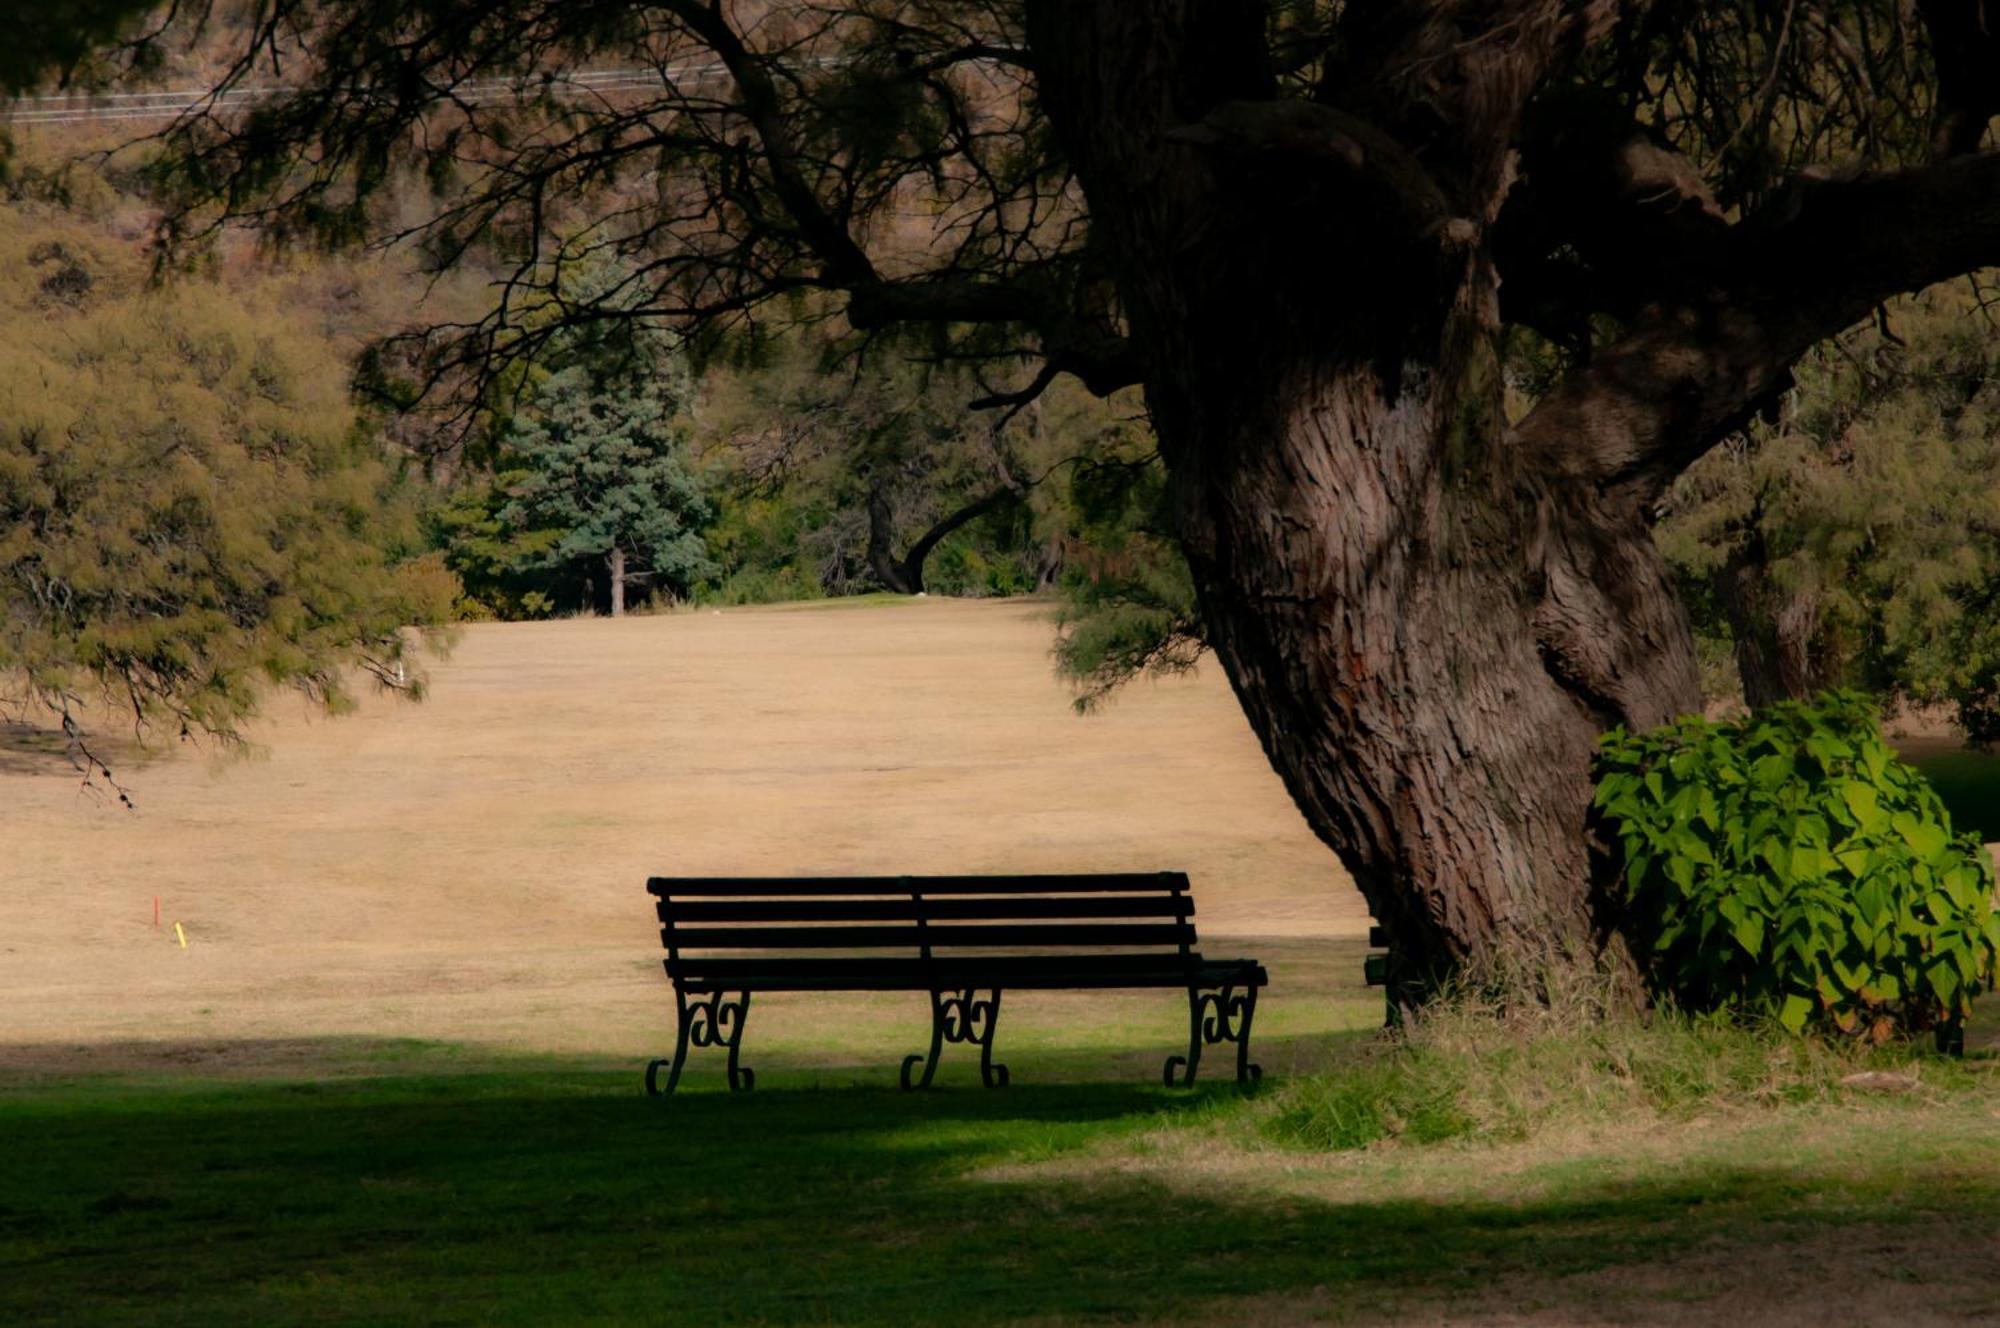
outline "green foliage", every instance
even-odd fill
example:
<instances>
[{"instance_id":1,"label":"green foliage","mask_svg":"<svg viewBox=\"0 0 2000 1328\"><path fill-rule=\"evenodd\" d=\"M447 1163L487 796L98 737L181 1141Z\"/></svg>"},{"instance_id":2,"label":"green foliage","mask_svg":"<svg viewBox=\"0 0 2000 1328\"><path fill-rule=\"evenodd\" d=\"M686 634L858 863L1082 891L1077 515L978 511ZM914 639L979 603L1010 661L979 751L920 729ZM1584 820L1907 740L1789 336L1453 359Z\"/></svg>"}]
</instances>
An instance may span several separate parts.
<instances>
[{"instance_id":1,"label":"green foliage","mask_svg":"<svg viewBox=\"0 0 2000 1328\"><path fill-rule=\"evenodd\" d=\"M500 518L510 499L507 489L493 477L481 477L458 487L431 504L425 513L426 537L463 588L454 605L454 616L469 620L489 619L514 620L539 618L581 602L581 597L565 602L563 578L547 565L547 554L558 533L553 531L515 532Z\"/></svg>"},{"instance_id":2,"label":"green foliage","mask_svg":"<svg viewBox=\"0 0 2000 1328\"><path fill-rule=\"evenodd\" d=\"M1975 837L1953 834L1949 816L1926 781L1883 742L1870 701L1856 693L1831 693L1815 704L1781 703L1737 721L1716 723L1693 717L1640 735L1617 729L1604 738L1595 806L1618 831L1628 902L1621 929L1641 950L1656 983L1689 1008L1763 1012L1796 1033L1809 1025L1879 1040L1897 1032L1957 1028L1976 994L1992 985L2000 942L1992 863Z\"/></svg>"},{"instance_id":3,"label":"green foliage","mask_svg":"<svg viewBox=\"0 0 2000 1328\"><path fill-rule=\"evenodd\" d=\"M334 707L346 703L348 670L358 665L395 686L411 686L404 626L443 621L454 587L447 572L420 554L411 492L357 427L340 367L324 347L273 310L201 282L148 294L135 271L78 227L54 228L0 219L0 684L64 712L99 699L138 722L229 734L255 707L261 685L292 684Z\"/></svg>"},{"instance_id":4,"label":"green foliage","mask_svg":"<svg viewBox=\"0 0 2000 1328\"><path fill-rule=\"evenodd\" d=\"M1976 740L2000 738L2000 487L2000 346L1969 288L1953 285L1895 302L1882 324L1858 329L1804 356L1778 415L1698 461L1672 487L1657 537L1679 576L1702 641L1710 694L1727 694L1735 671L1751 704L1847 685L1918 703L1952 703Z\"/></svg>"},{"instance_id":5,"label":"green foliage","mask_svg":"<svg viewBox=\"0 0 2000 1328\"><path fill-rule=\"evenodd\" d=\"M533 389L527 408L510 425L506 448L521 464L499 477L509 499L493 515L527 566L557 567L623 553L628 577L642 576L674 597L685 597L695 582L715 571L700 533L714 511L686 460L682 404L686 395L685 380L663 372L645 373L618 385L597 382L587 362L560 369Z\"/></svg>"},{"instance_id":6,"label":"green foliage","mask_svg":"<svg viewBox=\"0 0 2000 1328\"><path fill-rule=\"evenodd\" d=\"M1060 633L1056 649L1057 669L1076 685L1078 709L1094 707L1124 682L1139 675L1181 673L1193 667L1204 648L1192 579L1185 560L1165 531L1165 473L1157 458L1149 455L1078 466L1069 484L1070 552L1061 581Z\"/></svg>"},{"instance_id":7,"label":"green foliage","mask_svg":"<svg viewBox=\"0 0 2000 1328\"><path fill-rule=\"evenodd\" d=\"M742 363L714 367L702 413L700 454L717 471L727 496L713 545L723 569L712 595L726 601L884 590L978 596L1023 593L1042 588L1052 555L1032 490L1062 449L1082 442L1071 428L1074 409L1040 407L1004 423L998 413L968 408L983 389L967 374L861 352L851 345L798 335L765 347ZM905 561L920 546L928 555L913 569Z\"/></svg>"}]
</instances>

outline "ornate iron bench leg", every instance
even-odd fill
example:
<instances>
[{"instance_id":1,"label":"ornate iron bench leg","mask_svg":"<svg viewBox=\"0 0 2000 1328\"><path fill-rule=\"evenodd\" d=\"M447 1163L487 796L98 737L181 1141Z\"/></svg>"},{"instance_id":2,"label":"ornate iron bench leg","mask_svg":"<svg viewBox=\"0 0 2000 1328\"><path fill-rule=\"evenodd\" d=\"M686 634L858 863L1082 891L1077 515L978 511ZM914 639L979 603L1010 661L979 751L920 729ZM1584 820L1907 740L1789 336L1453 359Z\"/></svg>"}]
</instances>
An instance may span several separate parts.
<instances>
[{"instance_id":1,"label":"ornate iron bench leg","mask_svg":"<svg viewBox=\"0 0 2000 1328\"><path fill-rule=\"evenodd\" d=\"M1191 1087L1194 1082L1203 1046L1229 1042L1236 1043L1237 1080L1240 1084L1254 1082L1261 1078L1261 1067L1248 1061L1248 1050L1258 991L1253 985L1240 994L1233 985L1217 991L1189 988L1190 1027L1188 1055L1168 1057L1163 1076L1167 1086ZM1184 1074L1175 1073L1183 1067Z\"/></svg>"},{"instance_id":2,"label":"ornate iron bench leg","mask_svg":"<svg viewBox=\"0 0 2000 1328\"><path fill-rule=\"evenodd\" d=\"M1233 1039L1236 1043L1237 1053L1236 1077L1239 1084L1257 1082L1261 1077L1261 1067L1248 1059L1252 1027L1259 991L1259 987L1251 986L1240 1000L1241 1018L1234 1031Z\"/></svg>"},{"instance_id":3,"label":"ornate iron bench leg","mask_svg":"<svg viewBox=\"0 0 2000 1328\"><path fill-rule=\"evenodd\" d=\"M981 1050L980 1065L982 1081L987 1088L1005 1087L1010 1080L1006 1065L992 1061L992 1048L1002 993L996 988L983 1000L977 994L977 988L950 992L932 991L933 1023L931 1048L927 1056L911 1055L904 1059L900 1078L904 1089L928 1087L931 1083L944 1044L978 1044ZM920 1059L925 1062L924 1073L915 1083L911 1082L911 1069Z\"/></svg>"},{"instance_id":4,"label":"ornate iron bench leg","mask_svg":"<svg viewBox=\"0 0 2000 1328\"><path fill-rule=\"evenodd\" d=\"M691 1024L688 1002L677 984L674 991L677 1013L676 1049L671 1060L654 1059L648 1063L645 1076L646 1093L650 1096L669 1095L674 1091L686 1062ZM664 1090L658 1085L658 1073L663 1066L670 1067Z\"/></svg>"},{"instance_id":5,"label":"ornate iron bench leg","mask_svg":"<svg viewBox=\"0 0 2000 1328\"><path fill-rule=\"evenodd\" d=\"M1206 994L1191 986L1187 992L1189 1003L1189 1048L1186 1056L1170 1056L1165 1063L1163 1077L1166 1087L1189 1087L1193 1084L1200 1060L1203 1042L1201 1013ZM1185 1073L1177 1075L1183 1068Z\"/></svg>"},{"instance_id":6,"label":"ornate iron bench leg","mask_svg":"<svg viewBox=\"0 0 2000 1328\"><path fill-rule=\"evenodd\" d=\"M698 995L692 1003L677 987L675 994L678 1017L677 1045L673 1061L653 1060L647 1066L646 1085L649 1095L672 1094L687 1062L689 1047L726 1046L728 1082L732 1091L750 1091L754 1086L754 1071L739 1064L739 1048L751 993L745 990L733 1000L721 991ZM663 1065L670 1066L664 1090L658 1086L658 1072Z\"/></svg>"},{"instance_id":7,"label":"ornate iron bench leg","mask_svg":"<svg viewBox=\"0 0 2000 1328\"><path fill-rule=\"evenodd\" d=\"M1009 1081L1007 1065L995 1063L992 1059L992 1045L996 1030L1002 992L996 987L987 1001L982 1002L971 998L971 993L966 993L967 1027L968 1035L978 1041L981 1050L980 1063L982 1082L988 1089L1005 1087Z\"/></svg>"},{"instance_id":8,"label":"ornate iron bench leg","mask_svg":"<svg viewBox=\"0 0 2000 1328\"><path fill-rule=\"evenodd\" d=\"M907 1055L902 1062L899 1077L901 1087L906 1091L930 1087L940 1058L944 1037L943 993L932 990L930 994L932 1007L932 1026L930 1046L927 1053ZM911 1077L912 1068L920 1061L924 1063L922 1077L913 1083Z\"/></svg>"}]
</instances>

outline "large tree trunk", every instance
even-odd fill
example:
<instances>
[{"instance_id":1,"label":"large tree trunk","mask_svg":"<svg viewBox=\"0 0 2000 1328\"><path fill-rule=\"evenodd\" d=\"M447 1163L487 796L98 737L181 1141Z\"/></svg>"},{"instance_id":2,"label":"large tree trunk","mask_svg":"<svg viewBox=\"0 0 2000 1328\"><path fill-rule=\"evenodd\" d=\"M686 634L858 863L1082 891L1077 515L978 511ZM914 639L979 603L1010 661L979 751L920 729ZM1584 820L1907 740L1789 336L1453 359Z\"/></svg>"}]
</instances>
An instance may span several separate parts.
<instances>
[{"instance_id":1,"label":"large tree trunk","mask_svg":"<svg viewBox=\"0 0 2000 1328\"><path fill-rule=\"evenodd\" d=\"M1253 0L1027 0L1037 92L1090 206L1092 277L1115 284L1122 336L1142 374L1209 631L1252 724L1309 821L1339 853L1415 973L1615 956L1615 898L1593 847L1588 811L1595 736L1612 725L1651 726L1697 708L1700 693L1687 621L1649 530L1653 506L1672 477L1783 391L1797 357L1892 295L2000 260L2000 154L1976 154L1956 130L1943 147L1964 153L1929 168L1801 188L1741 224L1722 216L1692 170L1633 126L1608 126L1604 161L1527 149L1526 106L1642 6L1605 0L1394 0L1341 7L1337 42L1311 49L1313 86L1281 95L1265 5ZM1588 260L1619 326L1517 420L1506 417L1498 260L1500 215L1523 168L1531 175L1516 235L1558 234ZM1978 119L1990 110L1990 46L1939 94ZM1510 268L1510 308L1537 308L1534 264Z\"/></svg>"},{"instance_id":2,"label":"large tree trunk","mask_svg":"<svg viewBox=\"0 0 2000 1328\"><path fill-rule=\"evenodd\" d=\"M1324 178L1316 166L1265 153L1309 116L1320 129L1321 108L1239 109L1270 92L1261 28L1224 0L1049 2L1030 7L1044 95L1076 161L1149 373L1146 389L1211 640L1257 735L1307 818L1345 863L1418 984L1452 969L1597 962L1614 947L1587 823L1595 739L1611 724L1653 725L1699 705L1698 679L1685 620L1650 535L1646 484L1580 484L1570 476L1600 403L1571 402L1578 448L1516 438L1503 413L1495 275L1480 236L1504 189L1500 166L1522 77L1500 42L1456 76L1490 82L1462 89L1493 141L1464 143L1461 185L1474 220L1417 227L1399 182Z\"/></svg>"},{"instance_id":3,"label":"large tree trunk","mask_svg":"<svg viewBox=\"0 0 2000 1328\"><path fill-rule=\"evenodd\" d=\"M914 584L907 578L905 563L894 554L893 509L886 483L878 478L871 480L867 501L869 524L867 556L870 569L884 589L898 594L913 594L922 589L920 566L918 578Z\"/></svg>"},{"instance_id":4,"label":"large tree trunk","mask_svg":"<svg viewBox=\"0 0 2000 1328\"><path fill-rule=\"evenodd\" d=\"M1651 726L1699 704L1691 649L1665 573L1640 514L1563 504L1544 482L1476 467L1459 473L1439 451L1446 416L1468 410L1462 366L1404 364L1400 387L1385 385L1370 367L1305 365L1268 389L1271 408L1252 418L1242 402L1216 403L1155 392L1155 419L1173 462L1183 535L1214 644L1252 723L1308 818L1337 850L1401 951L1433 970L1459 964L1595 959L1609 937L1586 825L1595 739L1611 723ZM1503 425L1468 440L1490 456L1507 453Z\"/></svg>"},{"instance_id":5,"label":"large tree trunk","mask_svg":"<svg viewBox=\"0 0 2000 1328\"><path fill-rule=\"evenodd\" d=\"M625 608L626 566L626 554L622 547L614 545L609 555L610 596L611 616L618 618L624 616Z\"/></svg>"}]
</instances>

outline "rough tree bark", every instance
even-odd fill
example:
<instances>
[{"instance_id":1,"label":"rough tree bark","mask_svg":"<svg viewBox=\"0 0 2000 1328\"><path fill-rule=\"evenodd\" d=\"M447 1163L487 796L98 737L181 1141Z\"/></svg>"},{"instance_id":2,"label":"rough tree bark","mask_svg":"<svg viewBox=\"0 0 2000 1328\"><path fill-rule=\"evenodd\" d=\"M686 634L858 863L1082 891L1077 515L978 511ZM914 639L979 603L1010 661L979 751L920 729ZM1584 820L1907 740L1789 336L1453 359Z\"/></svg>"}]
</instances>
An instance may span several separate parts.
<instances>
[{"instance_id":1,"label":"rough tree bark","mask_svg":"<svg viewBox=\"0 0 2000 1328\"><path fill-rule=\"evenodd\" d=\"M1338 111L1275 101L1260 31L1222 4L1041 4L1030 9L1044 91L1111 251L1121 255L1121 292L1149 368L1146 388L1211 639L1250 720L1308 819L1337 850L1401 950L1443 964L1591 957L1600 951L1585 821L1588 770L1596 737L1609 723L1656 724L1699 702L1689 635L1639 505L1628 496L1572 493L1567 448L1539 456L1508 435L1498 366L1497 279L1479 238L1506 190L1505 162L1523 100L1562 25L1548 24L1468 58L1451 55L1452 30L1405 34L1455 65L1465 109L1456 199L1423 182L1399 151ZM1376 159L1381 175L1316 169L1319 144L1330 157Z\"/></svg>"},{"instance_id":2,"label":"rough tree bark","mask_svg":"<svg viewBox=\"0 0 2000 1328\"><path fill-rule=\"evenodd\" d=\"M611 617L618 618L624 616L625 608L626 564L626 554L622 547L614 545L608 557L609 569Z\"/></svg>"},{"instance_id":3,"label":"rough tree bark","mask_svg":"<svg viewBox=\"0 0 2000 1328\"><path fill-rule=\"evenodd\" d=\"M1716 571L1712 583L1732 633L1734 657L1745 703L1754 709L1780 701L1807 698L1830 685L1814 658L1813 635L1818 622L1815 602L1808 598L1786 596L1768 574L1762 541L1754 534Z\"/></svg>"}]
</instances>

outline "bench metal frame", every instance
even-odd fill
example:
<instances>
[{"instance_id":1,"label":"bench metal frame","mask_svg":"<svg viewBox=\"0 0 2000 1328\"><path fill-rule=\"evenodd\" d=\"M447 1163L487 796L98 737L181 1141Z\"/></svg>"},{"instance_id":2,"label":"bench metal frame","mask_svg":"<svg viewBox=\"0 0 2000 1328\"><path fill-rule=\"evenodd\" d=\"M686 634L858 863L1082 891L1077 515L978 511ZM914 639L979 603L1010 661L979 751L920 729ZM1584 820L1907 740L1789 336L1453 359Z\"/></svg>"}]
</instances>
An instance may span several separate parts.
<instances>
[{"instance_id":1,"label":"bench metal frame","mask_svg":"<svg viewBox=\"0 0 2000 1328\"><path fill-rule=\"evenodd\" d=\"M1247 1057L1258 994L1269 976L1254 959L1206 960L1195 947L1194 906L1185 873L766 878L651 878L646 889L654 896L678 1018L675 1054L649 1063L645 1076L648 1094L673 1093L693 1048L725 1048L730 1089L752 1090L755 1072L740 1064L740 1043L754 991L923 991L931 998L932 1026L929 1050L904 1057L898 1079L905 1091L930 1087L946 1044L979 1046L981 1081L990 1089L1008 1084L1008 1067L993 1060L993 1043L1004 989L1184 988L1189 1008L1189 1049L1166 1060L1162 1077L1169 1086L1192 1086L1205 1047L1234 1043L1237 1081L1253 1083L1262 1073Z\"/></svg>"}]
</instances>

